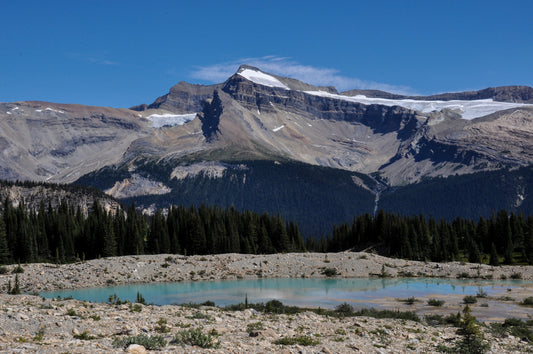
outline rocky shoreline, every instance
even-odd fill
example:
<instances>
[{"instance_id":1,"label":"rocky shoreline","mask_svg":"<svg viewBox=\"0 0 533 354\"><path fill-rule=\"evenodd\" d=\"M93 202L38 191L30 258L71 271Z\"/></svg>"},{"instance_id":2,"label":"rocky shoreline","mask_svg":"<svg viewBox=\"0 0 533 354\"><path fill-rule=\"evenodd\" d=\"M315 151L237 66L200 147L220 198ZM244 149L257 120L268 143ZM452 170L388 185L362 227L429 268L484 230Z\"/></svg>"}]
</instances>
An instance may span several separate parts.
<instances>
[{"instance_id":1,"label":"rocky shoreline","mask_svg":"<svg viewBox=\"0 0 533 354\"><path fill-rule=\"evenodd\" d=\"M309 311L292 315L273 315L250 310L231 312L215 307L192 308L173 305L164 306L90 303L74 300L43 299L36 294L46 291L138 283L235 279L307 277L326 277L327 270L345 278L377 276L384 277L429 277L486 279L519 278L533 281L533 266L491 266L459 263L429 263L391 259L368 253L341 252L324 254L302 253L263 255L232 254L201 256L159 255L131 256L99 259L65 265L43 264L22 264L23 273L18 273L19 284L23 295L7 295L8 281L12 286L15 280L14 265L5 267L6 274L0 274L0 352L33 352L50 353L123 352L124 348L113 344L114 339L137 335L162 336L168 343L161 352L290 352L325 353L362 352L366 353L435 352L438 345L452 346L457 338L456 328L406 320L359 317L338 318L320 315ZM533 346L513 336L493 334L489 326L480 326L493 353L533 351ZM413 305L393 303L396 299L380 300L379 305L386 307L389 300L392 308L403 311L414 310L420 314L456 313L463 307L458 298L446 298L446 309L429 309L423 302ZM182 343L170 343L176 334L192 329L211 334L214 341L219 344L218 349L206 349ZM485 299L487 307L473 306L473 315L491 319L487 312L503 303L497 299ZM285 345L275 344L275 340L301 337L315 339L311 346L301 344ZM533 286L524 286L512 291L513 300L517 302L533 295ZM531 319L533 315L532 307L520 307L516 317ZM249 329L254 326L260 327L251 337Z\"/></svg>"}]
</instances>

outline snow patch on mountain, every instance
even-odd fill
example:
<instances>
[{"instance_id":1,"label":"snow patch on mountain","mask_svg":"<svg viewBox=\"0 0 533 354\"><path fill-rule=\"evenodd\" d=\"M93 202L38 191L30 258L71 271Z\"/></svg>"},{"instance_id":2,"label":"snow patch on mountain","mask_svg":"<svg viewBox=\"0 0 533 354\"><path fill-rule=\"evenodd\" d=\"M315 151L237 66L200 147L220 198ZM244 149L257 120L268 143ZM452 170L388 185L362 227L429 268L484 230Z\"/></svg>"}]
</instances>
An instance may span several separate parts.
<instances>
[{"instance_id":1,"label":"snow patch on mountain","mask_svg":"<svg viewBox=\"0 0 533 354\"><path fill-rule=\"evenodd\" d=\"M503 110L527 106L527 104L520 103L498 102L491 99L471 100L429 101L408 99L399 99L370 98L363 95L351 96L345 96L322 91L303 91L307 94L343 100L368 105L375 104L389 106L398 106L426 113L434 111L439 111L445 109L457 110L461 115L463 119L469 120L481 117Z\"/></svg>"},{"instance_id":2,"label":"snow patch on mountain","mask_svg":"<svg viewBox=\"0 0 533 354\"><path fill-rule=\"evenodd\" d=\"M192 120L196 117L196 113L190 114L183 114L179 115L173 114L152 114L146 118L152 121L152 126L156 128L160 128L166 126L170 126L183 125L188 122Z\"/></svg>"},{"instance_id":3,"label":"snow patch on mountain","mask_svg":"<svg viewBox=\"0 0 533 354\"><path fill-rule=\"evenodd\" d=\"M59 113L65 113L64 111L53 109L49 107L48 107L43 110L45 111L47 111ZM36 109L35 112L42 112L44 111L41 109Z\"/></svg>"},{"instance_id":4,"label":"snow patch on mountain","mask_svg":"<svg viewBox=\"0 0 533 354\"><path fill-rule=\"evenodd\" d=\"M259 71L249 69L245 69L238 73L238 74L249 80L253 82L264 86L273 87L277 87L289 90L289 88L276 78L274 77Z\"/></svg>"},{"instance_id":5,"label":"snow patch on mountain","mask_svg":"<svg viewBox=\"0 0 533 354\"><path fill-rule=\"evenodd\" d=\"M285 126L286 125L282 125L278 127L277 127L271 130L273 130L273 132L276 132L284 128Z\"/></svg>"}]
</instances>

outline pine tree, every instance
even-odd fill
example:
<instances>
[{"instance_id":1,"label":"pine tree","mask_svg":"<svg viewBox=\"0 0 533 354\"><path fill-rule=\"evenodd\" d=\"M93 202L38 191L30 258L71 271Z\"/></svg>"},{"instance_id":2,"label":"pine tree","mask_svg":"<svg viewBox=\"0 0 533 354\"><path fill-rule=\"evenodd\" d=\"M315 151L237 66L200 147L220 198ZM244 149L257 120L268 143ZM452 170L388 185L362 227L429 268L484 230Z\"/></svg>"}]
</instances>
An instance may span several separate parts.
<instances>
[{"instance_id":1,"label":"pine tree","mask_svg":"<svg viewBox=\"0 0 533 354\"><path fill-rule=\"evenodd\" d=\"M10 260L10 256L9 247L7 242L6 231L4 220L0 217L0 264L8 264Z\"/></svg>"},{"instance_id":2,"label":"pine tree","mask_svg":"<svg viewBox=\"0 0 533 354\"><path fill-rule=\"evenodd\" d=\"M463 316L460 322L458 331L456 332L464 337L461 340L457 342L455 349L458 353L478 354L485 353L489 349L489 345L483 341L483 336L481 331L479 327L476 323L476 319L471 313L470 307L466 305L463 311Z\"/></svg>"},{"instance_id":3,"label":"pine tree","mask_svg":"<svg viewBox=\"0 0 533 354\"><path fill-rule=\"evenodd\" d=\"M490 255L489 264L492 266L498 266L500 265L498 253L497 254L496 248L494 244L492 244L491 247L491 251Z\"/></svg>"}]
</instances>

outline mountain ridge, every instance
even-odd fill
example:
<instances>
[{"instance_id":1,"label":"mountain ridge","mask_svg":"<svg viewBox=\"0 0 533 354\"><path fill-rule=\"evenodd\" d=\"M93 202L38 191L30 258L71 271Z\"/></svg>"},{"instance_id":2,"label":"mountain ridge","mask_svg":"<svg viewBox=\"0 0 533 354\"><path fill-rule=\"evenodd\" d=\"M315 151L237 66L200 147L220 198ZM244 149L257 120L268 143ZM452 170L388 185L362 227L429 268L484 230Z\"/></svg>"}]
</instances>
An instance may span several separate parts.
<instances>
[{"instance_id":1,"label":"mountain ridge","mask_svg":"<svg viewBox=\"0 0 533 354\"><path fill-rule=\"evenodd\" d=\"M290 195L298 182L289 177L274 188L262 174L278 172L287 175L308 169L320 171L321 179L312 179L313 172L307 172L309 190L319 191L327 178L343 182L344 188L353 188L365 209L344 209L345 216L352 212L373 212L383 191L389 192L420 183L428 179L472 175L476 181L489 171L508 171L533 165L533 106L518 101L530 102L531 87L511 86L461 93L410 97L365 90L340 92L333 87L318 87L293 79L273 75L251 66L243 65L223 83L205 86L180 82L153 102L123 109L31 101L0 104L0 178L11 180L30 180L69 183L75 182L97 187L126 201L144 201L139 206L148 210L174 203L199 202L186 191L193 190L202 195L233 192L233 196L223 195L208 199L258 208L267 207L273 212L277 203L284 204L289 216L299 214L295 207L302 208L306 199L314 201L314 209L322 204L300 188L292 207L290 200L264 196L262 202L256 202L241 193L253 193L251 186ZM523 197L527 200L530 187L518 186L524 179L514 178L508 190L524 190ZM321 197L325 202L327 193L334 195L334 184L326 184ZM507 207L508 200L501 199L494 208ZM348 206L349 202L336 196L338 205ZM401 205L392 200L388 205Z\"/></svg>"}]
</instances>

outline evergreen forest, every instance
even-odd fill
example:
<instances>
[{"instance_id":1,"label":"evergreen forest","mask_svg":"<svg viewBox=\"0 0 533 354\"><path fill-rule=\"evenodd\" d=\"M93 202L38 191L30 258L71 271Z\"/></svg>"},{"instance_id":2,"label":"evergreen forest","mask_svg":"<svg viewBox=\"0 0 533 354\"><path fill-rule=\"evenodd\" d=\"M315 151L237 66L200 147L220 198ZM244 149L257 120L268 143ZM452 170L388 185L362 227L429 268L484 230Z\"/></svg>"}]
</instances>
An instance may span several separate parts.
<instances>
[{"instance_id":1,"label":"evergreen forest","mask_svg":"<svg viewBox=\"0 0 533 354\"><path fill-rule=\"evenodd\" d=\"M284 218L279 214L257 213L245 210L237 211L234 207L222 208L207 206L193 207L171 206L166 214L158 210L150 217L141 215L133 204L124 210L106 212L96 199L86 216L79 207L75 208L63 203L56 208L43 203L35 210L20 202L16 207L6 198L0 218L0 264L38 262L73 262L88 259L113 256L168 253L190 255L196 254L245 253L261 254L310 251L325 252L372 249L383 255L415 260L442 261L467 261L475 263L504 264L533 264L533 216L527 217L502 210L487 218L481 217L477 220L459 218L449 221L420 215L408 217L379 211L375 217L367 213L353 218L353 223L344 223L334 227L330 236L318 239L309 237L304 241L297 224Z\"/></svg>"}]
</instances>

